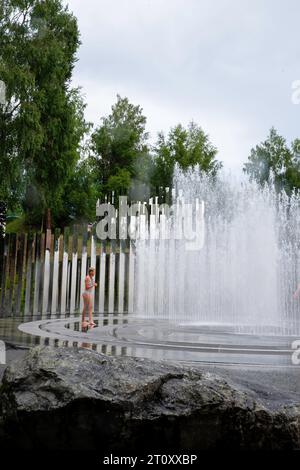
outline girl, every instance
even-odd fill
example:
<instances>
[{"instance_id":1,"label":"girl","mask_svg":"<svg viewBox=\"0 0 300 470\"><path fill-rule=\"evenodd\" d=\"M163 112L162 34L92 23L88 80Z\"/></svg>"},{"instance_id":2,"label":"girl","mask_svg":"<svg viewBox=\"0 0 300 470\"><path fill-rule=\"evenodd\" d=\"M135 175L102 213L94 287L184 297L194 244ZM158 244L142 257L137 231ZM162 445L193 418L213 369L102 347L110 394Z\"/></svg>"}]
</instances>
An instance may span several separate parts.
<instances>
[{"instance_id":1,"label":"girl","mask_svg":"<svg viewBox=\"0 0 300 470\"><path fill-rule=\"evenodd\" d=\"M89 325L91 326L95 326L95 324L93 320L92 311L93 307L92 300L92 296L94 287L97 287L97 283L94 282L95 270L95 268L91 267L90 267L88 273L89 271L89 275L85 277L85 290L82 295L83 297L84 305L82 315L82 326L85 327ZM86 311L88 311L89 315L89 321L88 323L85 319Z\"/></svg>"}]
</instances>

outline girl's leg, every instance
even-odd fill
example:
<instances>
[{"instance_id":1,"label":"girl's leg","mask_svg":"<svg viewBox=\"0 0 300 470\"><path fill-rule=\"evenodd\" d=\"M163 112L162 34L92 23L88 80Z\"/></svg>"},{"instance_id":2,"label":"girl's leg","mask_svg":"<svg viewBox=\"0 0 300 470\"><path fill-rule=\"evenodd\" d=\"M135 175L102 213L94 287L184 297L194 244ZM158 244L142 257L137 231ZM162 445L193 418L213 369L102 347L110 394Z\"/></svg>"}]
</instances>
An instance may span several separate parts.
<instances>
[{"instance_id":1,"label":"girl's leg","mask_svg":"<svg viewBox=\"0 0 300 470\"><path fill-rule=\"evenodd\" d=\"M85 294L83 294L83 298L84 304L82 314L82 322L83 326L84 324L86 325L87 323L85 319L85 316L88 309L88 302L87 295Z\"/></svg>"},{"instance_id":2,"label":"girl's leg","mask_svg":"<svg viewBox=\"0 0 300 470\"><path fill-rule=\"evenodd\" d=\"M95 323L93 321L93 304L92 299L90 296L89 303L89 321L90 325L95 325Z\"/></svg>"}]
</instances>

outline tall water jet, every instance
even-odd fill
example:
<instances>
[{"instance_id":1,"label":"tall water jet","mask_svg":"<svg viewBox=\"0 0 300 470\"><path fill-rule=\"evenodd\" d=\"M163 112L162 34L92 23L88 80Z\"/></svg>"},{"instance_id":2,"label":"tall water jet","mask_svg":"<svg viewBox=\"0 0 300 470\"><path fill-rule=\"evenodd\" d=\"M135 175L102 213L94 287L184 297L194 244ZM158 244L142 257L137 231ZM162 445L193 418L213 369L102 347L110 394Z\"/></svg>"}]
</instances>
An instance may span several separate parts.
<instances>
[{"instance_id":1,"label":"tall water jet","mask_svg":"<svg viewBox=\"0 0 300 470\"><path fill-rule=\"evenodd\" d=\"M237 332L289 335L300 333L299 319L300 313L299 301L294 300L292 294L300 280L299 257L300 211L299 197L295 195L278 194L271 183L262 188L252 182L237 182L227 176L214 181L197 169L185 172L176 169L174 179L173 202L174 206L168 218L163 207L149 218L144 215L142 235L136 242L136 267L135 312L140 317L165 319L178 324L187 323L198 324L229 325ZM203 224L204 242L199 249L190 249L186 239L175 237L188 218L197 219L197 207L203 203L205 207ZM180 210L197 201L191 215L184 212L183 217L178 217ZM163 228L167 228L167 236L162 236Z\"/></svg>"}]
</instances>

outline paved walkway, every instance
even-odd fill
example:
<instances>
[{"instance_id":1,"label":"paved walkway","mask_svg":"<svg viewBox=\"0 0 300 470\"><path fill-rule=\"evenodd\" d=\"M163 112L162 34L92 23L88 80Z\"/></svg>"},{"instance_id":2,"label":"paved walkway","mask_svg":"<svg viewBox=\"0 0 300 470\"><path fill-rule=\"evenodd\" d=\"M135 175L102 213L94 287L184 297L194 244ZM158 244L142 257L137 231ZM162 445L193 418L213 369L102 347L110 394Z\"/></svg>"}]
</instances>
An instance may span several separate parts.
<instances>
[{"instance_id":1,"label":"paved walkway","mask_svg":"<svg viewBox=\"0 0 300 470\"><path fill-rule=\"evenodd\" d=\"M179 361L206 371L210 371L238 384L269 404L300 403L300 366L293 366L291 359L292 352L291 341L295 338L285 337L249 335L244 333L236 334L230 328L207 325L192 326L188 325L172 326L165 322L138 319L129 315L107 315L95 315L96 327L82 330L78 316L72 317L0 319L0 338L5 340L7 347L7 363L24 355L26 348L39 344L58 346L79 347L91 348L105 354L127 356L146 357L156 360ZM3 364L0 368L0 378L5 368Z\"/></svg>"}]
</instances>

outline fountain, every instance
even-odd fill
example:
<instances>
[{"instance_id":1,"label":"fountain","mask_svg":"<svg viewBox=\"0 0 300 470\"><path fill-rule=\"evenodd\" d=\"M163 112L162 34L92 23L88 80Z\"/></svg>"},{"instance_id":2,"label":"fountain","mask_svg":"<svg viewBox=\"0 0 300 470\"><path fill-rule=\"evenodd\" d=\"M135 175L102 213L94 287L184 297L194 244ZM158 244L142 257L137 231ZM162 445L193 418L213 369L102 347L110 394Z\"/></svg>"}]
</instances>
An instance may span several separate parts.
<instances>
[{"instance_id":1,"label":"fountain","mask_svg":"<svg viewBox=\"0 0 300 470\"><path fill-rule=\"evenodd\" d=\"M234 178L224 177L215 181L199 172L199 168L185 173L176 168L174 179L174 211L169 220L171 225L168 240L158 236L137 239L136 254L136 285L135 312L139 318L162 319L178 324L227 326L236 333L245 333L275 335L296 335L300 333L299 320L299 303L293 299L292 294L300 280L299 263L299 247L300 211L299 200L295 194L289 199L285 194L277 195L272 182L261 189L255 182L237 182ZM175 238L183 218L178 217L179 208L186 203L190 204L195 201L204 201L205 207L204 225L204 242L201 249L187 249L186 240ZM156 224L160 233L160 223L166 223L164 218Z\"/></svg>"},{"instance_id":2,"label":"fountain","mask_svg":"<svg viewBox=\"0 0 300 470\"><path fill-rule=\"evenodd\" d=\"M97 327L83 332L77 315L46 317L19 325L19 331L58 344L90 347L106 354L123 355L192 363L236 364L245 366L294 367L293 358L298 346L297 337L300 333L300 304L292 297L300 278L299 250L300 216L300 201L297 195L278 194L271 182L262 189L252 182L243 182L224 176L214 180L195 169L184 173L176 168L172 198L173 208L166 205L159 206L151 201L151 215L147 214L146 205L139 205L140 213L134 212L129 228L137 236L132 242L127 272L132 281L132 295L134 311L111 311L95 315ZM106 272L100 269L100 277Z\"/></svg>"}]
</instances>

